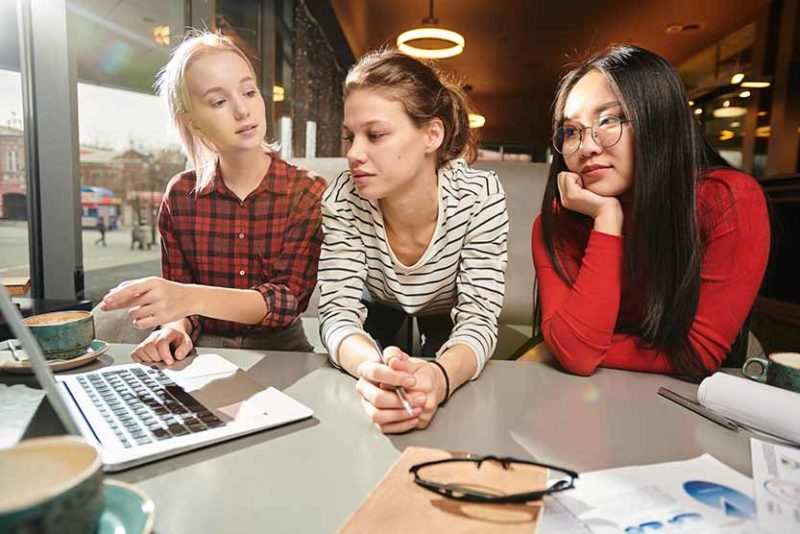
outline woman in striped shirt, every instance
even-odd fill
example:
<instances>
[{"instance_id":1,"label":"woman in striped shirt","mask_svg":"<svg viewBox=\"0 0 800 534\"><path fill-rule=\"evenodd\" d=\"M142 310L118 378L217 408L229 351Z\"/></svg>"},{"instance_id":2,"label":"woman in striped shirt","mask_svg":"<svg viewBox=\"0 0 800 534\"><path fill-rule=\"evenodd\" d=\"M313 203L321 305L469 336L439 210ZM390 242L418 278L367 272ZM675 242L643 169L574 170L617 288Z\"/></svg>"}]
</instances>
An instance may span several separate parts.
<instances>
[{"instance_id":1,"label":"woman in striped shirt","mask_svg":"<svg viewBox=\"0 0 800 534\"><path fill-rule=\"evenodd\" d=\"M369 417L387 434L426 427L438 409L461 384L477 377L496 345L497 319L502 306L507 255L508 220L504 192L495 173L471 169L461 157L475 155L474 141L468 127L466 98L460 88L429 65L390 49L366 55L348 74L345 84L344 131L349 169L330 185L323 198L323 243L319 272L321 332L332 363L359 378L356 386ZM401 332L415 317L422 336L420 356L435 357L432 361L412 357L412 344ZM387 386L404 386L412 411L406 411L397 395ZM386 346L382 364L373 339Z\"/></svg>"}]
</instances>

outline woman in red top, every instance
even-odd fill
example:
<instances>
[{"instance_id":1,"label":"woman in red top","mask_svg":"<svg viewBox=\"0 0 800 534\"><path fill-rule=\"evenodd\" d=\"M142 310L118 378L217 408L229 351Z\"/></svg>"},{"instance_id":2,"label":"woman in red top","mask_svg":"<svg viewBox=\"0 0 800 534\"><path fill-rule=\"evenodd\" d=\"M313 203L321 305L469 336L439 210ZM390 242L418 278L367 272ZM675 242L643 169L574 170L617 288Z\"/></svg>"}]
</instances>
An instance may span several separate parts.
<instances>
[{"instance_id":1,"label":"woman in red top","mask_svg":"<svg viewBox=\"0 0 800 534\"><path fill-rule=\"evenodd\" d=\"M100 305L103 310L128 308L135 327L145 329L161 326L134 350L132 357L142 362L163 361L168 364L184 358L193 346L312 351L297 315L305 310L314 287L322 238L320 201L326 183L278 158L273 146L266 143L266 109L252 66L244 53L229 38L205 32L188 38L173 51L170 61L161 72L156 86L168 105L193 169L170 180L159 215L163 276L125 282L107 294Z\"/></svg>"},{"instance_id":2,"label":"woman in red top","mask_svg":"<svg viewBox=\"0 0 800 534\"><path fill-rule=\"evenodd\" d=\"M533 226L532 246L542 305L542 329L547 346L567 371L590 376L598 366L663 373L675 373L697 379L715 371L727 355L750 310L766 268L770 237L766 200L755 179L733 168L710 147L693 117L682 82L672 67L660 56L635 46L618 46L582 64L562 78L554 107L554 146L556 150L540 214Z\"/></svg>"}]
</instances>

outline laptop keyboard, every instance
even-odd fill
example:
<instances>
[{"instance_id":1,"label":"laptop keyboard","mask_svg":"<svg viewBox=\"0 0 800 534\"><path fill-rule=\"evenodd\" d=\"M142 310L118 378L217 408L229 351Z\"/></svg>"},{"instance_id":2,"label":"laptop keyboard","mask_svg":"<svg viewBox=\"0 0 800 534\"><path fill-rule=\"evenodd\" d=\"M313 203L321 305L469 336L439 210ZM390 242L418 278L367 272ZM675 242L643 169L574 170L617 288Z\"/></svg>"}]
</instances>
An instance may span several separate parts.
<instances>
[{"instance_id":1,"label":"laptop keyboard","mask_svg":"<svg viewBox=\"0 0 800 534\"><path fill-rule=\"evenodd\" d=\"M221 426L225 424L160 370L155 368L135 368L120 370L111 370L85 374L78 377L78 381L125 448L148 444L175 436L182 436Z\"/></svg>"}]
</instances>

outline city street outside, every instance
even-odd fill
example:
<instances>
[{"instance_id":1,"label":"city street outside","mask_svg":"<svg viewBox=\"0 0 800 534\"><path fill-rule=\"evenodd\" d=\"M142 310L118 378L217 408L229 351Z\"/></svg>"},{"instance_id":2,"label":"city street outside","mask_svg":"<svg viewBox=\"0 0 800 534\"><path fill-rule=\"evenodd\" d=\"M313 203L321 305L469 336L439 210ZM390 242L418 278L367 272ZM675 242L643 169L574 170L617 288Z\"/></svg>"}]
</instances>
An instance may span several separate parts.
<instances>
[{"instance_id":1,"label":"city street outside","mask_svg":"<svg viewBox=\"0 0 800 534\"><path fill-rule=\"evenodd\" d=\"M131 231L129 226L106 232L106 247L94 243L100 236L99 231L93 228L84 228L82 232L84 277L85 283L85 298L97 304L106 292L122 281L147 276L156 276L160 274L160 248L157 244L149 249L138 250L138 245L131 251ZM22 221L1 221L0 227L0 277L24 276L29 273L28 232L27 222ZM151 241L149 228L145 233L145 241ZM156 240L158 244L158 234Z\"/></svg>"}]
</instances>

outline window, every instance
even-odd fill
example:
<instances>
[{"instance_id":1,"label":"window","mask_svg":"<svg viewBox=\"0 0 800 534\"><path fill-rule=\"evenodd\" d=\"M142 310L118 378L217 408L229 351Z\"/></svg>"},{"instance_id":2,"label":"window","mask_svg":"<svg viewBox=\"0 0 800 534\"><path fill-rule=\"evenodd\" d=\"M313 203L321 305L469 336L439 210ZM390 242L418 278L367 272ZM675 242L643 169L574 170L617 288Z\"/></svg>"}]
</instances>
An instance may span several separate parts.
<instances>
[{"instance_id":1,"label":"window","mask_svg":"<svg viewBox=\"0 0 800 534\"><path fill-rule=\"evenodd\" d=\"M19 163L16 150L10 150L6 152L5 163L5 170L9 173L14 173L20 170Z\"/></svg>"},{"instance_id":2,"label":"window","mask_svg":"<svg viewBox=\"0 0 800 534\"><path fill-rule=\"evenodd\" d=\"M16 2L0 2L0 247L3 251L0 255L0 278L29 277L29 234L27 220L27 181L25 163L25 145L22 104L22 87L19 66Z\"/></svg>"},{"instance_id":3,"label":"window","mask_svg":"<svg viewBox=\"0 0 800 534\"><path fill-rule=\"evenodd\" d=\"M183 0L147 0L107 4L90 0L68 1L68 37L77 54L80 156L82 232L86 298L97 303L108 290L125 280L160 274L160 249L156 223L159 205L168 180L185 169L185 159L181 151L178 137L168 125L168 113L152 89L156 74L169 58L170 50L182 36L185 9ZM108 230L103 241L96 227L100 217Z\"/></svg>"}]
</instances>

